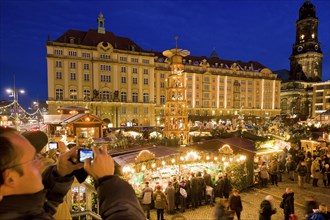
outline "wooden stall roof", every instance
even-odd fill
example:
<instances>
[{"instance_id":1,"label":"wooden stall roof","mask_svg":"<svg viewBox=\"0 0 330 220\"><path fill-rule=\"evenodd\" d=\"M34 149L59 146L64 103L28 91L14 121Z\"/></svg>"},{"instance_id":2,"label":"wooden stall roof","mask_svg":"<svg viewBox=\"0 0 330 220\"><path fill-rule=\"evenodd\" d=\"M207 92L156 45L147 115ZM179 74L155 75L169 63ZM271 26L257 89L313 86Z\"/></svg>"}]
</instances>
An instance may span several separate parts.
<instances>
[{"instance_id":1,"label":"wooden stall roof","mask_svg":"<svg viewBox=\"0 0 330 220\"><path fill-rule=\"evenodd\" d=\"M155 147L145 148L140 150L140 151L131 152L129 153L116 156L113 157L114 160L122 167L128 164L131 164L135 162L135 159L139 154L142 150L148 150L155 155L155 158L159 158L166 157L172 155L178 154L180 153L180 149L178 148L172 148L161 146L157 146Z\"/></svg>"}]
</instances>

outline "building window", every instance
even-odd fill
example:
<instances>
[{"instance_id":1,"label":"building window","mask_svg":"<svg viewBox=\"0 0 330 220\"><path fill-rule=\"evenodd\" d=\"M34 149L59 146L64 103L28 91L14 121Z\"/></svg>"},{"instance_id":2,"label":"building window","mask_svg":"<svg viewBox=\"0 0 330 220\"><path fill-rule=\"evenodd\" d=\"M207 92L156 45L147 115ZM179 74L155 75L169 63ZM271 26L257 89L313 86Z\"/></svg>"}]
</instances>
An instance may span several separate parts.
<instances>
[{"instance_id":1,"label":"building window","mask_svg":"<svg viewBox=\"0 0 330 220\"><path fill-rule=\"evenodd\" d=\"M70 73L70 79L73 81L77 80L76 79L76 73Z\"/></svg>"},{"instance_id":2,"label":"building window","mask_svg":"<svg viewBox=\"0 0 330 220\"><path fill-rule=\"evenodd\" d=\"M121 113L124 114L126 114L126 107L122 107L121 109Z\"/></svg>"},{"instance_id":3,"label":"building window","mask_svg":"<svg viewBox=\"0 0 330 220\"><path fill-rule=\"evenodd\" d=\"M73 51L69 51L68 54L70 56L75 56L73 57L77 56L77 52Z\"/></svg>"},{"instance_id":4,"label":"building window","mask_svg":"<svg viewBox=\"0 0 330 220\"><path fill-rule=\"evenodd\" d=\"M55 63L55 67L60 68L62 67L62 62L60 61L56 61Z\"/></svg>"},{"instance_id":5,"label":"building window","mask_svg":"<svg viewBox=\"0 0 330 220\"><path fill-rule=\"evenodd\" d=\"M204 82L209 82L209 77L204 77Z\"/></svg>"},{"instance_id":6,"label":"building window","mask_svg":"<svg viewBox=\"0 0 330 220\"><path fill-rule=\"evenodd\" d=\"M56 95L55 99L58 100L63 100L63 89L56 89L55 93Z\"/></svg>"},{"instance_id":7,"label":"building window","mask_svg":"<svg viewBox=\"0 0 330 220\"><path fill-rule=\"evenodd\" d=\"M138 79L134 77L133 76L132 82L133 84L137 84L138 83Z\"/></svg>"},{"instance_id":8,"label":"building window","mask_svg":"<svg viewBox=\"0 0 330 220\"><path fill-rule=\"evenodd\" d=\"M112 66L108 65L101 64L100 67L101 71L111 71L111 67Z\"/></svg>"},{"instance_id":9,"label":"building window","mask_svg":"<svg viewBox=\"0 0 330 220\"><path fill-rule=\"evenodd\" d=\"M121 67L121 72L126 72L126 67Z\"/></svg>"},{"instance_id":10,"label":"building window","mask_svg":"<svg viewBox=\"0 0 330 220\"><path fill-rule=\"evenodd\" d=\"M101 54L100 57L101 59L105 59L110 60L110 55L106 54Z\"/></svg>"},{"instance_id":11,"label":"building window","mask_svg":"<svg viewBox=\"0 0 330 220\"><path fill-rule=\"evenodd\" d=\"M54 52L55 55L63 55L63 50L55 49Z\"/></svg>"},{"instance_id":12,"label":"building window","mask_svg":"<svg viewBox=\"0 0 330 220\"><path fill-rule=\"evenodd\" d=\"M56 72L56 79L62 79L62 72Z\"/></svg>"},{"instance_id":13,"label":"building window","mask_svg":"<svg viewBox=\"0 0 330 220\"><path fill-rule=\"evenodd\" d=\"M204 85L204 90L209 91L209 85Z\"/></svg>"},{"instance_id":14,"label":"building window","mask_svg":"<svg viewBox=\"0 0 330 220\"><path fill-rule=\"evenodd\" d=\"M132 69L132 73L135 74L139 73L138 72L138 69L133 67Z\"/></svg>"},{"instance_id":15,"label":"building window","mask_svg":"<svg viewBox=\"0 0 330 220\"><path fill-rule=\"evenodd\" d=\"M84 75L84 81L89 81L89 75L90 74L86 73Z\"/></svg>"},{"instance_id":16,"label":"building window","mask_svg":"<svg viewBox=\"0 0 330 220\"><path fill-rule=\"evenodd\" d=\"M136 63L138 63L138 58L131 58L131 62Z\"/></svg>"},{"instance_id":17,"label":"building window","mask_svg":"<svg viewBox=\"0 0 330 220\"><path fill-rule=\"evenodd\" d=\"M133 113L136 114L138 114L138 108L136 107L133 108Z\"/></svg>"},{"instance_id":18,"label":"building window","mask_svg":"<svg viewBox=\"0 0 330 220\"><path fill-rule=\"evenodd\" d=\"M121 102L127 102L127 93L125 92L121 92Z\"/></svg>"},{"instance_id":19,"label":"building window","mask_svg":"<svg viewBox=\"0 0 330 220\"><path fill-rule=\"evenodd\" d=\"M149 103L149 94L147 93L143 93L143 102L145 103Z\"/></svg>"},{"instance_id":20,"label":"building window","mask_svg":"<svg viewBox=\"0 0 330 220\"><path fill-rule=\"evenodd\" d=\"M124 76L122 77L121 78L121 82L122 84L126 84L126 77Z\"/></svg>"},{"instance_id":21,"label":"building window","mask_svg":"<svg viewBox=\"0 0 330 220\"><path fill-rule=\"evenodd\" d=\"M120 61L123 62L127 62L127 57L120 57Z\"/></svg>"},{"instance_id":22,"label":"building window","mask_svg":"<svg viewBox=\"0 0 330 220\"><path fill-rule=\"evenodd\" d=\"M195 103L197 108L200 104L199 103L199 102L200 101L196 101Z\"/></svg>"},{"instance_id":23,"label":"building window","mask_svg":"<svg viewBox=\"0 0 330 220\"><path fill-rule=\"evenodd\" d=\"M164 82L160 82L160 87L163 88L165 87L165 83Z\"/></svg>"},{"instance_id":24,"label":"building window","mask_svg":"<svg viewBox=\"0 0 330 220\"><path fill-rule=\"evenodd\" d=\"M162 95L160 97L160 104L165 104L165 97L166 96Z\"/></svg>"},{"instance_id":25,"label":"building window","mask_svg":"<svg viewBox=\"0 0 330 220\"><path fill-rule=\"evenodd\" d=\"M83 91L84 96L84 100L90 100L90 90L86 89Z\"/></svg>"},{"instance_id":26,"label":"building window","mask_svg":"<svg viewBox=\"0 0 330 220\"><path fill-rule=\"evenodd\" d=\"M72 100L76 100L77 98L77 90L75 89L70 89L69 93L70 95L70 99Z\"/></svg>"},{"instance_id":27,"label":"building window","mask_svg":"<svg viewBox=\"0 0 330 220\"><path fill-rule=\"evenodd\" d=\"M146 76L148 73L148 69L144 69L143 72Z\"/></svg>"},{"instance_id":28,"label":"building window","mask_svg":"<svg viewBox=\"0 0 330 220\"><path fill-rule=\"evenodd\" d=\"M138 93L134 92L132 94L132 102L134 103L138 103Z\"/></svg>"},{"instance_id":29,"label":"building window","mask_svg":"<svg viewBox=\"0 0 330 220\"><path fill-rule=\"evenodd\" d=\"M144 78L144 85L148 85L148 79L146 78Z\"/></svg>"},{"instance_id":30,"label":"building window","mask_svg":"<svg viewBox=\"0 0 330 220\"><path fill-rule=\"evenodd\" d=\"M82 53L82 57L85 58L90 58L90 53Z\"/></svg>"},{"instance_id":31,"label":"building window","mask_svg":"<svg viewBox=\"0 0 330 220\"><path fill-rule=\"evenodd\" d=\"M142 59L142 63L145 64L149 64L149 60L145 59Z\"/></svg>"},{"instance_id":32,"label":"building window","mask_svg":"<svg viewBox=\"0 0 330 220\"><path fill-rule=\"evenodd\" d=\"M165 78L165 74L163 73L161 73L160 76L160 78Z\"/></svg>"},{"instance_id":33,"label":"building window","mask_svg":"<svg viewBox=\"0 0 330 220\"><path fill-rule=\"evenodd\" d=\"M146 108L148 107L144 108L144 114L148 114L148 108Z\"/></svg>"},{"instance_id":34,"label":"building window","mask_svg":"<svg viewBox=\"0 0 330 220\"><path fill-rule=\"evenodd\" d=\"M109 75L101 75L101 82L111 82L111 76Z\"/></svg>"},{"instance_id":35,"label":"building window","mask_svg":"<svg viewBox=\"0 0 330 220\"><path fill-rule=\"evenodd\" d=\"M103 91L101 97L103 102L104 101L110 101L110 92L108 91Z\"/></svg>"},{"instance_id":36,"label":"building window","mask_svg":"<svg viewBox=\"0 0 330 220\"><path fill-rule=\"evenodd\" d=\"M84 70L89 70L89 64L84 64L83 66Z\"/></svg>"},{"instance_id":37,"label":"building window","mask_svg":"<svg viewBox=\"0 0 330 220\"><path fill-rule=\"evenodd\" d=\"M71 69L75 69L76 67L76 63L74 62L70 62L70 67Z\"/></svg>"}]
</instances>

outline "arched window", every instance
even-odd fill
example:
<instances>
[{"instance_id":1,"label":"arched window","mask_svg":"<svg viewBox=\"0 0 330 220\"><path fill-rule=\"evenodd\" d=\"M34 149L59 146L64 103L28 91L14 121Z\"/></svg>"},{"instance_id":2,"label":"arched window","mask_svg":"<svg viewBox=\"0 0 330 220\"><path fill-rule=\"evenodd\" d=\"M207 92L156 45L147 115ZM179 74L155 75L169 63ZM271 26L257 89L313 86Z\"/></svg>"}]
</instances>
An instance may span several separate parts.
<instances>
[{"instance_id":1,"label":"arched window","mask_svg":"<svg viewBox=\"0 0 330 220\"><path fill-rule=\"evenodd\" d=\"M55 97L56 100L63 100L63 89L59 88L57 88L55 92L56 96Z\"/></svg>"}]
</instances>

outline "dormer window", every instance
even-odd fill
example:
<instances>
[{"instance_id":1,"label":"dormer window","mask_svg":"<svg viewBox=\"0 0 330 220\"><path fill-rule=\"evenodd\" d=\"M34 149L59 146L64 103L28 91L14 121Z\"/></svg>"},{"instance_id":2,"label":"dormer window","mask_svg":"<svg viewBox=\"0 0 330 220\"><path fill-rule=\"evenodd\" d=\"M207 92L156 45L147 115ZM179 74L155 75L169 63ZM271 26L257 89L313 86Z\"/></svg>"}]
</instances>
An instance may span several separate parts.
<instances>
[{"instance_id":1,"label":"dormer window","mask_svg":"<svg viewBox=\"0 0 330 220\"><path fill-rule=\"evenodd\" d=\"M313 32L312 36L313 40L315 38L315 34Z\"/></svg>"},{"instance_id":2,"label":"dormer window","mask_svg":"<svg viewBox=\"0 0 330 220\"><path fill-rule=\"evenodd\" d=\"M74 37L70 37L69 40L70 44L74 44Z\"/></svg>"},{"instance_id":3,"label":"dormer window","mask_svg":"<svg viewBox=\"0 0 330 220\"><path fill-rule=\"evenodd\" d=\"M302 40L304 39L305 35L302 34L300 37Z\"/></svg>"}]
</instances>

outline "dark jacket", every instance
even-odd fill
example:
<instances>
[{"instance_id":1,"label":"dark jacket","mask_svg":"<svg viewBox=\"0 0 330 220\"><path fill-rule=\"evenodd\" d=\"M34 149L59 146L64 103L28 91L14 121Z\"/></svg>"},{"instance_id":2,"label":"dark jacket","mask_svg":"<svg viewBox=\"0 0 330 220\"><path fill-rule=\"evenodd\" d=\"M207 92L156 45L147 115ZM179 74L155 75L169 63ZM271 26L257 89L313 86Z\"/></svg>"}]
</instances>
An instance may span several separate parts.
<instances>
[{"instance_id":1,"label":"dark jacket","mask_svg":"<svg viewBox=\"0 0 330 220\"><path fill-rule=\"evenodd\" d=\"M229 196L229 206L231 210L233 210L241 212L243 210L241 198L238 194L238 196L234 196L233 194Z\"/></svg>"},{"instance_id":2,"label":"dark jacket","mask_svg":"<svg viewBox=\"0 0 330 220\"><path fill-rule=\"evenodd\" d=\"M294 194L293 192L291 193L284 193L282 196L282 200L284 205L283 207L284 213L285 215L289 215L294 213Z\"/></svg>"},{"instance_id":3,"label":"dark jacket","mask_svg":"<svg viewBox=\"0 0 330 220\"><path fill-rule=\"evenodd\" d=\"M144 220L146 219L143 212L138 200L133 189L130 184L125 181L117 176L107 176L103 177L95 182L95 185L97 189L100 207L100 214L103 220L119 219L132 220Z\"/></svg>"},{"instance_id":4,"label":"dark jacket","mask_svg":"<svg viewBox=\"0 0 330 220\"><path fill-rule=\"evenodd\" d=\"M260 205L259 214L259 220L271 220L271 216L276 213L276 209L273 209L270 202L267 200L263 200Z\"/></svg>"},{"instance_id":5,"label":"dark jacket","mask_svg":"<svg viewBox=\"0 0 330 220\"><path fill-rule=\"evenodd\" d=\"M5 196L0 203L0 220L19 219L24 219L28 220L39 219L48 220L53 218L52 216L56 213L56 209L59 204L63 202L64 197L70 189L74 179L73 177L59 177L56 171L56 166L50 166L44 171L42 175L44 187L44 190L38 192L33 194L13 195L9 196Z\"/></svg>"}]
</instances>

